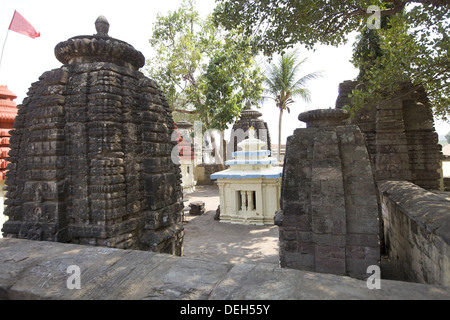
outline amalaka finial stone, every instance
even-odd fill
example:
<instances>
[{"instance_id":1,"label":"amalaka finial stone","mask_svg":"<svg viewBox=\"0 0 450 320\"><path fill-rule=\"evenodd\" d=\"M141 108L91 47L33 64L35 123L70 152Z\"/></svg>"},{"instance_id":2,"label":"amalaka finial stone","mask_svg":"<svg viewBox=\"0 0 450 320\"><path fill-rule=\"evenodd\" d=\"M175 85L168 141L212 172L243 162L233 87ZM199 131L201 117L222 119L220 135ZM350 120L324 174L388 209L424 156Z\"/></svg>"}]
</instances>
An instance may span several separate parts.
<instances>
[{"instance_id":1,"label":"amalaka finial stone","mask_svg":"<svg viewBox=\"0 0 450 320\"><path fill-rule=\"evenodd\" d=\"M143 54L127 43L117 39L111 38L108 34L109 28L109 24L107 20L104 16L99 16L95 22L97 34L93 35L82 35L73 37L56 45L55 50L55 55L58 60L64 64L74 65L81 64L99 62L108 62L113 63L119 66L128 68L132 70L137 70L145 65L145 59Z\"/></svg>"},{"instance_id":2,"label":"amalaka finial stone","mask_svg":"<svg viewBox=\"0 0 450 320\"><path fill-rule=\"evenodd\" d=\"M339 109L315 109L317 110L312 110L299 114L298 119L301 121L306 123L308 127L319 127L338 126L343 124L343 121L347 119L350 115L347 110Z\"/></svg>"},{"instance_id":3,"label":"amalaka finial stone","mask_svg":"<svg viewBox=\"0 0 450 320\"><path fill-rule=\"evenodd\" d=\"M97 33L98 36L108 36L109 27L110 25L108 21L105 16L101 15L100 15L95 22L95 26Z\"/></svg>"}]
</instances>

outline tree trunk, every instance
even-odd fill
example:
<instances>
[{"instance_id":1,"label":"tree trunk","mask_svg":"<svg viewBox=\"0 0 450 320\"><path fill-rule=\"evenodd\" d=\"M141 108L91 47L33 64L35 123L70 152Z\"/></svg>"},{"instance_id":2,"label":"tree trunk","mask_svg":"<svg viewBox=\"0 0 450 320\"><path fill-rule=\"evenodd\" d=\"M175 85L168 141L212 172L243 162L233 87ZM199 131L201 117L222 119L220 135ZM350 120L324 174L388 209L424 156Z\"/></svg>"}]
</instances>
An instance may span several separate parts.
<instances>
[{"instance_id":1,"label":"tree trunk","mask_svg":"<svg viewBox=\"0 0 450 320\"><path fill-rule=\"evenodd\" d=\"M278 135L278 148L277 157L277 161L279 164L281 157L281 134L282 118L283 110L284 109L280 108L279 122Z\"/></svg>"},{"instance_id":2,"label":"tree trunk","mask_svg":"<svg viewBox=\"0 0 450 320\"><path fill-rule=\"evenodd\" d=\"M225 168L226 155L226 147L225 132L224 130L221 131L222 141L222 161L221 170L224 170Z\"/></svg>"}]
</instances>

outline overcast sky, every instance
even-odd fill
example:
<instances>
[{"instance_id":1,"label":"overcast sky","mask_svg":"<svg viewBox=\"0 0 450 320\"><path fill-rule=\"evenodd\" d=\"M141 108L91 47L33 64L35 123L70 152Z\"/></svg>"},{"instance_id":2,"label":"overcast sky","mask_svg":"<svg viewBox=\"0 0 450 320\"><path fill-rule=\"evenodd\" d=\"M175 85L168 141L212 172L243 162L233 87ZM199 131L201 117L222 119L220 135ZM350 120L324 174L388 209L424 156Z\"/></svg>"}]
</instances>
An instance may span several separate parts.
<instances>
[{"instance_id":1,"label":"overcast sky","mask_svg":"<svg viewBox=\"0 0 450 320\"><path fill-rule=\"evenodd\" d=\"M110 23L109 36L128 42L143 53L146 59L155 59L148 41L151 36L153 23L158 13L176 10L182 0L129 0L125 1L109 0L79 0L75 1L39 0L0 0L0 43L2 47L15 9L41 33L41 37L35 39L10 31L6 43L0 73L0 84L6 84L18 97L15 101L18 105L23 101L31 84L38 80L39 76L46 71L58 68L62 65L54 56L54 47L60 42L77 35L91 35L96 33L94 23L98 15L104 15ZM307 110L334 107L338 92L338 85L341 81L354 79L358 72L349 61L351 57L351 39L348 46L333 47L319 46L315 52L303 50L301 52L302 57L308 57L308 61L305 65L305 73L318 70L324 71L324 78L311 82L312 101L307 105L300 101L291 108L291 114L285 114L283 121L282 143L298 126L305 126L297 118L298 114ZM268 123L272 141L276 143L278 135L278 110L269 100L261 106L262 118ZM215 6L215 0L197 0L197 6L201 14L208 14ZM441 136L450 131L450 123L435 122L436 128Z\"/></svg>"}]
</instances>

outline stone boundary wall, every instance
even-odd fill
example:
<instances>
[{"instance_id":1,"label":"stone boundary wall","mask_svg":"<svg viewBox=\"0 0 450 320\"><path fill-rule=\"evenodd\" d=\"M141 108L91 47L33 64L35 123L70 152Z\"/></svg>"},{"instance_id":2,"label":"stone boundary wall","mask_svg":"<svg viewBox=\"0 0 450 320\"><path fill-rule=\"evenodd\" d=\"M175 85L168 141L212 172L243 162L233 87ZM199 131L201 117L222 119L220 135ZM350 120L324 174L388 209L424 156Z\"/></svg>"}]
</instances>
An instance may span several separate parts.
<instances>
[{"instance_id":1,"label":"stone boundary wall","mask_svg":"<svg viewBox=\"0 0 450 320\"><path fill-rule=\"evenodd\" d=\"M123 300L127 299L220 300L276 300L297 299L309 300L340 299L450 299L450 288L430 285L381 279L380 289L368 289L366 281L342 276L282 268L272 264L227 264L205 259L197 259L137 250L129 250L20 239L5 238L0 240L0 299L106 299ZM71 266L79 266L80 288L69 289L67 284L76 285L76 281L72 281L76 273L76 268L67 269ZM169 310L179 315L180 310Z\"/></svg>"},{"instance_id":2,"label":"stone boundary wall","mask_svg":"<svg viewBox=\"0 0 450 320\"><path fill-rule=\"evenodd\" d=\"M450 191L450 177L444 177L443 179L444 183L443 181L444 185L444 190L446 191Z\"/></svg>"},{"instance_id":3,"label":"stone boundary wall","mask_svg":"<svg viewBox=\"0 0 450 320\"><path fill-rule=\"evenodd\" d=\"M215 180L210 179L210 175L221 170L218 164L210 164L203 163L199 164L194 168L197 185L213 185L215 184Z\"/></svg>"},{"instance_id":4,"label":"stone boundary wall","mask_svg":"<svg viewBox=\"0 0 450 320\"><path fill-rule=\"evenodd\" d=\"M383 181L378 183L382 207L382 212L386 245L390 259L398 269L406 281L450 286L450 201L438 195L407 181Z\"/></svg>"}]
</instances>

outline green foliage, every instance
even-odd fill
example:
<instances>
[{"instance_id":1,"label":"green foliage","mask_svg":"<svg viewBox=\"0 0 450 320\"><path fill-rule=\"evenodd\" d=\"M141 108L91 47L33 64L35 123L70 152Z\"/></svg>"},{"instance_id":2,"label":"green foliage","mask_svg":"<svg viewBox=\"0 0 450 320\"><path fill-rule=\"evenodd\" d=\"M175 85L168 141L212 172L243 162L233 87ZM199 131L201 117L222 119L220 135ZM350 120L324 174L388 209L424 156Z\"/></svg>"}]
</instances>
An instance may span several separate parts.
<instances>
[{"instance_id":1,"label":"green foliage","mask_svg":"<svg viewBox=\"0 0 450 320\"><path fill-rule=\"evenodd\" d=\"M229 29L238 28L246 36L252 38L255 45L267 55L275 53L281 53L286 49L290 48L299 43L311 48L317 43L336 45L345 43L347 34L359 29L362 25L360 15L366 13L366 8L370 5L376 5L383 6L383 1L365 0L356 1L350 0L345 1L333 0L304 0L300 1L280 0L268 0L255 2L250 0L220 0L214 14L217 22Z\"/></svg>"},{"instance_id":2,"label":"green foliage","mask_svg":"<svg viewBox=\"0 0 450 320\"><path fill-rule=\"evenodd\" d=\"M251 38L255 46L269 56L276 52L281 53L299 43L311 48L318 43L337 46L346 42L347 35L355 31L363 31L370 13L366 13L369 5L378 5L382 11L380 15L392 17L384 22L387 26L377 30L367 31L365 40L377 45L364 53L357 50L352 60L362 72L359 79L365 84L355 91L352 99L353 111L364 106L392 98L405 83L411 84L412 89L423 86L427 93L436 116L446 120L450 111L449 90L449 42L450 5L448 1L436 0L394 0L390 1L378 0L313 0L294 1L284 0L268 0L256 2L249 0L220 0L215 12L215 20L227 28L238 28L245 35ZM368 45L361 42L361 46Z\"/></svg>"},{"instance_id":3,"label":"green foliage","mask_svg":"<svg viewBox=\"0 0 450 320\"><path fill-rule=\"evenodd\" d=\"M150 42L156 53L156 58L147 61L147 71L150 77L156 80L173 110L191 110L209 128L223 130L238 117L245 104L246 99L259 100L262 92L262 84L263 78L253 59L254 53L248 40L240 34L232 31L226 32L215 26L210 16L203 20L199 16L195 9L194 1L188 0L183 2L180 8L174 12L170 12L165 16L158 15Z\"/></svg>"},{"instance_id":4,"label":"green foliage","mask_svg":"<svg viewBox=\"0 0 450 320\"><path fill-rule=\"evenodd\" d=\"M370 105L394 98L403 89L405 84L410 84L410 91L423 86L434 110L434 114L439 118L446 120L450 111L450 88L449 67L450 63L449 52L450 43L448 34L450 14L444 7L416 6L396 16L392 16L388 24L389 28L374 30L378 38L379 50L377 55L373 54L368 58L364 59L358 58L356 50L354 54L353 61L355 65L364 70L364 74L358 79L364 84L363 88L353 91L352 102L355 110Z\"/></svg>"},{"instance_id":5,"label":"green foliage","mask_svg":"<svg viewBox=\"0 0 450 320\"><path fill-rule=\"evenodd\" d=\"M250 100L259 100L263 90L261 85L264 78L257 68L254 67L254 54L248 41L236 32L232 31L225 36L223 50L217 50L211 58L205 74L203 92L205 92L205 103L197 109L202 115L205 111L210 117L210 127L222 130L226 129L228 123L239 116L240 112L244 106L245 101Z\"/></svg>"},{"instance_id":6,"label":"green foliage","mask_svg":"<svg viewBox=\"0 0 450 320\"><path fill-rule=\"evenodd\" d=\"M380 41L377 30L366 28L362 32L357 39L357 41L354 45L353 64L361 70L357 78L358 81L363 81L365 78L367 73L373 65L375 61L378 57L381 57L383 53L380 46Z\"/></svg>"},{"instance_id":7,"label":"green foliage","mask_svg":"<svg viewBox=\"0 0 450 320\"><path fill-rule=\"evenodd\" d=\"M294 102L293 97L300 97L303 101L310 102L310 93L307 87L308 82L321 76L321 72L316 71L300 77L301 68L307 59L299 60L296 50L285 53L281 56L278 61L270 66L268 73L264 82L266 86L266 93L269 94L274 101L276 106L280 110L278 132L278 147L277 160L280 161L281 141L282 117L284 109L290 113L290 107Z\"/></svg>"},{"instance_id":8,"label":"green foliage","mask_svg":"<svg viewBox=\"0 0 450 320\"><path fill-rule=\"evenodd\" d=\"M303 66L307 59L299 60L296 50L283 54L276 63L272 64L265 79L266 89L266 93L272 96L275 101L278 108L290 112L289 105L295 102L291 99L297 96L308 103L310 100L310 93L306 86L308 82L321 76L321 72L314 72L300 77L301 66Z\"/></svg>"}]
</instances>

